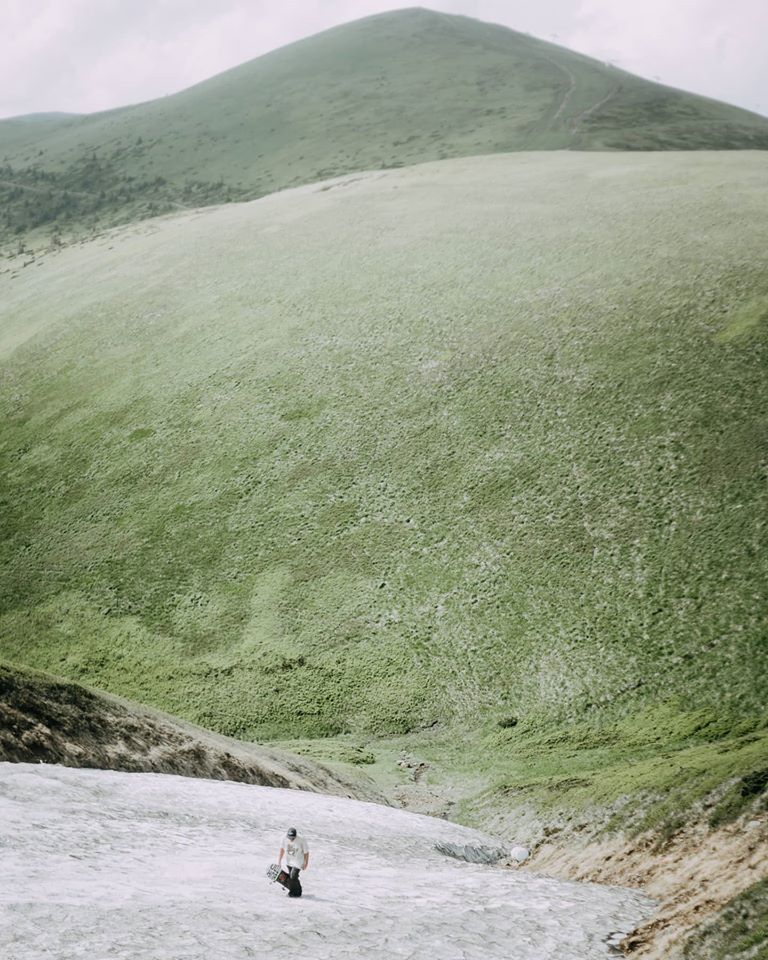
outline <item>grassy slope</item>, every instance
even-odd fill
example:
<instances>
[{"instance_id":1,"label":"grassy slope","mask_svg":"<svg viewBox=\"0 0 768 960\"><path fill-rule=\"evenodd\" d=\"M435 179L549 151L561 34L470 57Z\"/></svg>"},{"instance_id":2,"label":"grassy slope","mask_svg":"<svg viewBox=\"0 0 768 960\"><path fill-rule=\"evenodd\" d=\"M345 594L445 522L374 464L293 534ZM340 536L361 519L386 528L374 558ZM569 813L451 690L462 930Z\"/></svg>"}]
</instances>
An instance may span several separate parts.
<instances>
[{"instance_id":1,"label":"grassy slope","mask_svg":"<svg viewBox=\"0 0 768 960\"><path fill-rule=\"evenodd\" d=\"M285 47L171 97L99 114L34 123L18 120L0 122L0 175L6 237L37 223L68 226L139 219L181 204L195 205L264 195L283 188L347 172L417 163L441 158L525 150L563 149L735 149L768 147L768 120L743 110L646 81L564 49L502 27L415 8L366 18Z\"/></svg>"},{"instance_id":2,"label":"grassy slope","mask_svg":"<svg viewBox=\"0 0 768 960\"><path fill-rule=\"evenodd\" d=\"M670 960L768 960L768 878L756 883L734 900L712 920L690 937L685 946Z\"/></svg>"},{"instance_id":3,"label":"grassy slope","mask_svg":"<svg viewBox=\"0 0 768 960\"><path fill-rule=\"evenodd\" d=\"M402 732L456 721L465 729L513 714L528 723L633 713L681 697L727 722L759 713L765 702L765 473L766 317L764 160L759 154L549 155L465 159L358 178L129 229L0 279L5 310L0 415L3 421L0 651L4 656L148 702L226 733L250 737Z\"/></svg>"},{"instance_id":4,"label":"grassy slope","mask_svg":"<svg viewBox=\"0 0 768 960\"><path fill-rule=\"evenodd\" d=\"M211 733L155 710L41 673L0 662L0 761L34 763L54 763L66 766L152 772L261 784L354 797L383 803L382 795L358 771L352 776L271 748L237 741Z\"/></svg>"},{"instance_id":5,"label":"grassy slope","mask_svg":"<svg viewBox=\"0 0 768 960\"><path fill-rule=\"evenodd\" d=\"M343 761L365 765L365 770L388 794L408 784L412 774L396 765L399 756L414 756L428 764L419 784L436 798L434 812L446 811L450 818L535 847L561 831L574 840L596 840L622 831L634 835L653 833L659 848L695 817L703 818L712 831L731 823L753 806L768 811L768 713L736 721L733 715L710 709L693 710L682 701L637 705L625 713L615 708L568 724L544 723L524 719L510 728L489 720L457 737L455 728L438 728L385 739L352 734L323 740L281 740L281 748L325 762ZM699 808L703 798L708 798L704 815Z\"/></svg>"},{"instance_id":6,"label":"grassy slope","mask_svg":"<svg viewBox=\"0 0 768 960\"><path fill-rule=\"evenodd\" d=\"M0 120L0 145L4 155L9 159L21 152L29 151L39 140L48 138L66 130L83 117L77 114L57 113L38 113L9 118ZM34 154L29 154L28 160L32 160Z\"/></svg>"}]
</instances>

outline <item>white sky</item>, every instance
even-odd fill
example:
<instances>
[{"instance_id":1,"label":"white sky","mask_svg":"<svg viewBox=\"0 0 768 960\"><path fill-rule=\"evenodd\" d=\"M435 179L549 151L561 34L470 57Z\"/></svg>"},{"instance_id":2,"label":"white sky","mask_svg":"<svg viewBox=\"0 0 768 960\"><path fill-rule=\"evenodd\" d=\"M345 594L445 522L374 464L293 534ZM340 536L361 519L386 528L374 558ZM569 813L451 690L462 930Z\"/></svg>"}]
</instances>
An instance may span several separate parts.
<instances>
[{"instance_id":1,"label":"white sky","mask_svg":"<svg viewBox=\"0 0 768 960\"><path fill-rule=\"evenodd\" d=\"M0 117L43 111L91 112L170 94L279 46L337 24L374 13L416 4L392 0L143 0L0 0ZM503 24L616 64L633 73L768 114L768 0L427 0L426 7Z\"/></svg>"}]
</instances>

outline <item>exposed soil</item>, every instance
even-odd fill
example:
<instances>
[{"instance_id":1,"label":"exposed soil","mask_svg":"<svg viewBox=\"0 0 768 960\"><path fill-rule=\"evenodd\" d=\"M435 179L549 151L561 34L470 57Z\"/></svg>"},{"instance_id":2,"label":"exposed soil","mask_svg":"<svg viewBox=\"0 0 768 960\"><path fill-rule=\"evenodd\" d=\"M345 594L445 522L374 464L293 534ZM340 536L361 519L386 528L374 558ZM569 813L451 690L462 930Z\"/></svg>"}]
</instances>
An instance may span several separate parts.
<instances>
[{"instance_id":1,"label":"exposed soil","mask_svg":"<svg viewBox=\"0 0 768 960\"><path fill-rule=\"evenodd\" d=\"M653 831L631 838L615 836L602 840L593 832L543 824L541 832L545 838L522 868L510 859L507 866L563 879L595 882L637 889L659 902L656 914L620 942L620 950L634 960L671 960L679 956L689 938L752 885L768 876L768 812L752 807L734 822L712 829L707 821L706 809L700 810L670 838ZM449 819L454 805L460 798L452 788L427 783L413 776L413 782L400 786L391 792L391 800L405 809Z\"/></svg>"},{"instance_id":2,"label":"exposed soil","mask_svg":"<svg viewBox=\"0 0 768 960\"><path fill-rule=\"evenodd\" d=\"M530 869L563 878L614 884L641 890L661 903L657 914L626 938L620 945L626 954L638 960L668 960L693 931L754 883L768 876L768 816L764 814L746 814L734 823L710 831L705 821L690 822L659 851L658 836L648 833L630 840L616 839L579 846L574 837L540 848L532 859Z\"/></svg>"}]
</instances>

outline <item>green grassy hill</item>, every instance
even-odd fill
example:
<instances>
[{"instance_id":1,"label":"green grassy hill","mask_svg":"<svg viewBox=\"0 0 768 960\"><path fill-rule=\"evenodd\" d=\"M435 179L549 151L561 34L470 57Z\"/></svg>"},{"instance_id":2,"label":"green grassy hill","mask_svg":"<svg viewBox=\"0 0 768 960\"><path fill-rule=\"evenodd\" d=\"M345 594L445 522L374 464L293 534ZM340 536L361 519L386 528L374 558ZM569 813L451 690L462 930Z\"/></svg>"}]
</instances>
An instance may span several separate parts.
<instances>
[{"instance_id":1,"label":"green grassy hill","mask_svg":"<svg viewBox=\"0 0 768 960\"><path fill-rule=\"evenodd\" d=\"M465 159L351 177L236 205L138 224L0 276L4 318L0 339L0 497L0 655L161 707L224 733L256 738L318 736L348 731L395 734L440 725L614 717L663 702L709 711L720 718L758 715L766 703L765 397L768 377L765 160L759 153L578 154L553 152Z\"/></svg>"},{"instance_id":2,"label":"green grassy hill","mask_svg":"<svg viewBox=\"0 0 768 960\"><path fill-rule=\"evenodd\" d=\"M77 232L88 227L139 219L178 208L257 197L281 189L349 172L406 165L444 158L525 150L632 150L768 148L768 120L744 110L646 81L578 54L503 27L422 9L411 9L365 18L279 49L178 94L138 105L82 117L22 118L0 122L0 231L6 241L35 230Z\"/></svg>"}]
</instances>

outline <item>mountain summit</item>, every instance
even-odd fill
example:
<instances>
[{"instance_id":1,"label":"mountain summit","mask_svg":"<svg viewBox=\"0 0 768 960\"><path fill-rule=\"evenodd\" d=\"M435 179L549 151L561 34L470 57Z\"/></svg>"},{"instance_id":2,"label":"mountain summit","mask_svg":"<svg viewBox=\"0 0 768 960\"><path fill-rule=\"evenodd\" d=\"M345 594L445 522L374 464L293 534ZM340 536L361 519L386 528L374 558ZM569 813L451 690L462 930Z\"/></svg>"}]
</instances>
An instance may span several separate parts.
<instances>
[{"instance_id":1,"label":"mountain summit","mask_svg":"<svg viewBox=\"0 0 768 960\"><path fill-rule=\"evenodd\" d=\"M367 17L286 46L170 97L98 114L30 123L17 119L0 123L0 152L6 236L49 224L103 224L138 219L180 207L254 198L281 189L356 171L407 165L444 158L526 150L663 150L768 148L768 120L744 110L646 81L587 57L504 27L418 8Z\"/></svg>"}]
</instances>

